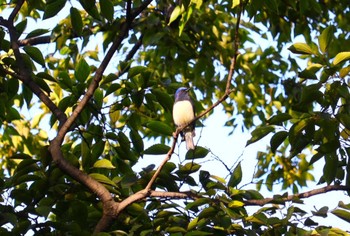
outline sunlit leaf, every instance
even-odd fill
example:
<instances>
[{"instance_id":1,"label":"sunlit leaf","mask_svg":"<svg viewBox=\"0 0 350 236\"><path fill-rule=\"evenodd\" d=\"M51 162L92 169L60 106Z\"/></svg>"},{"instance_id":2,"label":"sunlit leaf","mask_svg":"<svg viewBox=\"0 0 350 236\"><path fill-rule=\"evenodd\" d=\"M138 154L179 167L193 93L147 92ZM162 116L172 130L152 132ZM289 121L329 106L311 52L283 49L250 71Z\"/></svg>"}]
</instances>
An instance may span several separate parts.
<instances>
[{"instance_id":1,"label":"sunlit leaf","mask_svg":"<svg viewBox=\"0 0 350 236\"><path fill-rule=\"evenodd\" d=\"M74 74L77 80L82 83L85 82L88 77L90 73L90 67L87 62L86 62L84 58L81 58L78 62L75 68L75 70Z\"/></svg>"},{"instance_id":2,"label":"sunlit leaf","mask_svg":"<svg viewBox=\"0 0 350 236\"><path fill-rule=\"evenodd\" d=\"M170 19L168 23L169 26L172 22L173 22L184 12L184 8L183 5L179 6L178 4L174 9L171 14Z\"/></svg>"},{"instance_id":3,"label":"sunlit leaf","mask_svg":"<svg viewBox=\"0 0 350 236\"><path fill-rule=\"evenodd\" d=\"M342 52L338 53L335 57L333 61L333 65L338 65L338 64L348 60L350 59L350 52Z\"/></svg>"},{"instance_id":4,"label":"sunlit leaf","mask_svg":"<svg viewBox=\"0 0 350 236\"><path fill-rule=\"evenodd\" d=\"M97 181L101 183L115 187L117 187L117 186L114 182L104 175L102 174L96 173L92 173L88 175Z\"/></svg>"},{"instance_id":5,"label":"sunlit leaf","mask_svg":"<svg viewBox=\"0 0 350 236\"><path fill-rule=\"evenodd\" d=\"M305 43L294 43L293 45L288 48L291 52L298 54L306 54L310 55L313 54L313 51L309 45Z\"/></svg>"},{"instance_id":6,"label":"sunlit leaf","mask_svg":"<svg viewBox=\"0 0 350 236\"><path fill-rule=\"evenodd\" d=\"M115 169L115 167L111 162L110 160L106 159L100 159L102 160L98 160L94 163L93 167L96 168L102 168L111 169Z\"/></svg>"},{"instance_id":7,"label":"sunlit leaf","mask_svg":"<svg viewBox=\"0 0 350 236\"><path fill-rule=\"evenodd\" d=\"M334 33L336 30L334 26L332 25L324 29L318 39L319 44L321 52L323 53L327 53L326 52L330 43L334 37Z\"/></svg>"}]
</instances>

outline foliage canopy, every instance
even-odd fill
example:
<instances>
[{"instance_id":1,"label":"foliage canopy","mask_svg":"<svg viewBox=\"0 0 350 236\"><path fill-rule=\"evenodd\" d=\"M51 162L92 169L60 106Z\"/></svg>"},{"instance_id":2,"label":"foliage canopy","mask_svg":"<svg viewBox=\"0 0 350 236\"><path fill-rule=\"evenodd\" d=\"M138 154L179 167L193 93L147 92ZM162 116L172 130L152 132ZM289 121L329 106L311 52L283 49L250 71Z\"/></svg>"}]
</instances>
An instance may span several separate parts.
<instances>
[{"instance_id":1,"label":"foliage canopy","mask_svg":"<svg viewBox=\"0 0 350 236\"><path fill-rule=\"evenodd\" d=\"M349 89L350 55L350 5L347 1L287 0L236 0L232 1L198 0L160 1L142 0L46 0L5 0L0 5L0 192L0 235L19 235L30 232L36 235L58 234L89 235L94 233L101 235L316 235L332 234L345 235L344 229L319 225L314 216L326 217L330 213L350 223L350 203L339 202L338 208L330 211L327 206L309 214L303 209L302 199L331 191L350 191L350 93ZM242 167L239 163L231 168L226 165L229 176L216 176L203 169L200 163L210 153L209 149L200 146L180 157L180 163L172 159L181 128L175 129L172 120L173 93L180 86L193 86L192 94L198 118L207 119L216 108L229 115L225 126L235 129L250 130L252 136L247 145L260 142L266 136L270 137L270 146L263 152L257 153L257 167L254 177L256 189L242 188ZM300 193L300 189L313 180L312 164L324 161L323 176L318 181L320 188ZM149 154L165 157L162 162L136 170L135 165ZM258 191L263 187L274 193L277 185L287 192L268 198ZM250 210L251 205L261 206L255 211ZM145 142L155 144L145 149ZM263 40L268 47L260 45Z\"/></svg>"}]
</instances>

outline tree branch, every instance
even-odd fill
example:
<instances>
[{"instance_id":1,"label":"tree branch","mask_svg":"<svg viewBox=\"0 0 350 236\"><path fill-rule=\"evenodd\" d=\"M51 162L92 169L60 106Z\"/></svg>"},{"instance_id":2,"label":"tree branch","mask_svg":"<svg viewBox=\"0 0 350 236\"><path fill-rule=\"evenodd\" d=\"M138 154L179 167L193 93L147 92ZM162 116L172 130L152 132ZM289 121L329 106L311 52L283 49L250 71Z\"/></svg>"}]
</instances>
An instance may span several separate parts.
<instances>
[{"instance_id":1,"label":"tree branch","mask_svg":"<svg viewBox=\"0 0 350 236\"><path fill-rule=\"evenodd\" d=\"M263 206L270 203L281 204L282 204L288 201L292 201L298 199L309 198L309 197L329 192L334 191L350 191L350 186L338 185L330 185L322 188L316 189L315 189L305 192L287 196L288 197L276 198L270 198L260 199L256 200L256 199L249 200L245 200L244 202L246 206L255 206L253 205Z\"/></svg>"},{"instance_id":2,"label":"tree branch","mask_svg":"<svg viewBox=\"0 0 350 236\"><path fill-rule=\"evenodd\" d=\"M58 134L55 139L59 140L61 144L65 135L73 124L81 112L93 95L94 91L97 89L102 78L103 73L109 63L115 52L118 49L122 42L128 34L131 26L131 22L127 22L121 25L121 29L119 34L106 54L98 69L96 70L95 75L91 83L88 88L87 92L71 115L67 120L61 129L60 129ZM139 14L135 14L143 11L148 5L153 0L147 0L138 8L131 13L131 21Z\"/></svg>"},{"instance_id":3,"label":"tree branch","mask_svg":"<svg viewBox=\"0 0 350 236\"><path fill-rule=\"evenodd\" d=\"M236 60L239 43L239 28L241 16L243 8L242 2L238 13L238 14L234 40L235 47L234 48L234 53L233 57L231 61L231 64L228 76L225 94L210 107L206 109L206 110L196 117L186 125L181 127L177 128L173 135L173 142L171 148L168 152L165 158L160 165L152 177L145 189L149 191L161 171L163 167L170 159L173 153L177 142L178 136L183 129L208 113L225 100L233 90L231 89L230 88L231 82L233 78L233 75L236 64Z\"/></svg>"},{"instance_id":4,"label":"tree branch","mask_svg":"<svg viewBox=\"0 0 350 236\"><path fill-rule=\"evenodd\" d=\"M58 132L56 136L52 141L50 145L49 150L55 163L57 164L60 169L79 182L90 189L94 193L101 199L103 206L103 215L99 221L95 228L94 233L100 232L104 230L109 226L113 219L119 215L120 211L118 211L120 204L114 201L110 193L102 184L95 180L85 173L74 167L69 162L65 160L61 149L61 145L66 134L93 95L95 91L98 87L106 68L114 54L120 46L122 42L127 36L130 29L132 28L131 23L138 15L141 12L150 4L152 0L147 0L138 8L131 12L131 0L127 5L127 21L122 25L118 35L113 42L106 54L100 65L96 71L92 81L89 86L84 96L77 106ZM144 198L147 194L147 192L143 193L134 194L136 201L140 198ZM123 201L126 206L130 204L126 201L128 198Z\"/></svg>"},{"instance_id":5,"label":"tree branch","mask_svg":"<svg viewBox=\"0 0 350 236\"><path fill-rule=\"evenodd\" d=\"M60 126L66 121L66 117L65 113L61 111L33 80L31 76L32 76L32 72L26 65L20 52L18 42L18 38L19 36L14 26L13 21L19 11L24 1L22 0L17 3L17 5L11 13L8 20L6 20L0 17L0 25L5 26L9 31L11 47L14 53L19 71L19 74L14 73L9 71L4 68L1 69L8 74L22 81L25 85L29 87L34 94L46 105L57 118L59 120Z\"/></svg>"},{"instance_id":6,"label":"tree branch","mask_svg":"<svg viewBox=\"0 0 350 236\"><path fill-rule=\"evenodd\" d=\"M40 36L38 37L34 37L26 39L18 40L18 45L20 46L33 45L42 44L46 44L51 42L51 36Z\"/></svg>"}]
</instances>

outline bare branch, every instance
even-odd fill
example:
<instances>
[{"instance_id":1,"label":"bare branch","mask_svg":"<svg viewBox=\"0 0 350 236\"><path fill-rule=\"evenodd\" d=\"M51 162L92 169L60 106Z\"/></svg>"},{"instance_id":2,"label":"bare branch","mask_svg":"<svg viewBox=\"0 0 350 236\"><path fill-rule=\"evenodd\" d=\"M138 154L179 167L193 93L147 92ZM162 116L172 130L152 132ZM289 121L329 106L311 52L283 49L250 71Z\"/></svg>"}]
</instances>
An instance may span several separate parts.
<instances>
[{"instance_id":1,"label":"bare branch","mask_svg":"<svg viewBox=\"0 0 350 236\"><path fill-rule=\"evenodd\" d=\"M289 201L297 200L298 199L309 198L309 197L325 193L333 191L350 191L350 187L349 186L339 185L331 185L322 188L316 189L311 190L306 192L287 196L288 197L276 198L268 198L256 200L255 199L249 200L245 200L244 202L246 206L258 205L261 206L271 203L280 204Z\"/></svg>"},{"instance_id":2,"label":"bare branch","mask_svg":"<svg viewBox=\"0 0 350 236\"><path fill-rule=\"evenodd\" d=\"M200 198L199 196L194 193L190 191L182 192L173 192L155 191L153 190L149 192L149 197L158 197L163 198L180 199L195 199L193 200Z\"/></svg>"},{"instance_id":3,"label":"bare branch","mask_svg":"<svg viewBox=\"0 0 350 236\"><path fill-rule=\"evenodd\" d=\"M8 19L9 23L13 24L14 20L18 13L24 3L24 0L19 0L16 5L16 6L12 12L11 13Z\"/></svg>"},{"instance_id":4,"label":"bare branch","mask_svg":"<svg viewBox=\"0 0 350 236\"><path fill-rule=\"evenodd\" d=\"M39 36L41 37L36 37L25 39L19 40L18 43L19 46L34 45L42 44L46 44L51 42L51 36Z\"/></svg>"}]
</instances>

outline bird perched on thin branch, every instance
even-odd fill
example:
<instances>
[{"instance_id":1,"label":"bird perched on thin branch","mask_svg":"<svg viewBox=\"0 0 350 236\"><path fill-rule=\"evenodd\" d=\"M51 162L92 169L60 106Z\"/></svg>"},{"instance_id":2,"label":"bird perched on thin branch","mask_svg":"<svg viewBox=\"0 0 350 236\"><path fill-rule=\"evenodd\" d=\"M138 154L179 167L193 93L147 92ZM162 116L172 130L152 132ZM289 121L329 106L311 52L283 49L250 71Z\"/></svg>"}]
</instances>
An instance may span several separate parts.
<instances>
[{"instance_id":1,"label":"bird perched on thin branch","mask_svg":"<svg viewBox=\"0 0 350 236\"><path fill-rule=\"evenodd\" d=\"M181 133L182 139L186 141L186 146L187 150L191 149L195 149L193 138L195 135L195 122L189 123L190 122L195 118L195 114L194 105L192 100L189 95L189 88L181 87L176 91L175 96L175 102L173 106L173 119L176 126L181 127L188 125Z\"/></svg>"}]
</instances>

